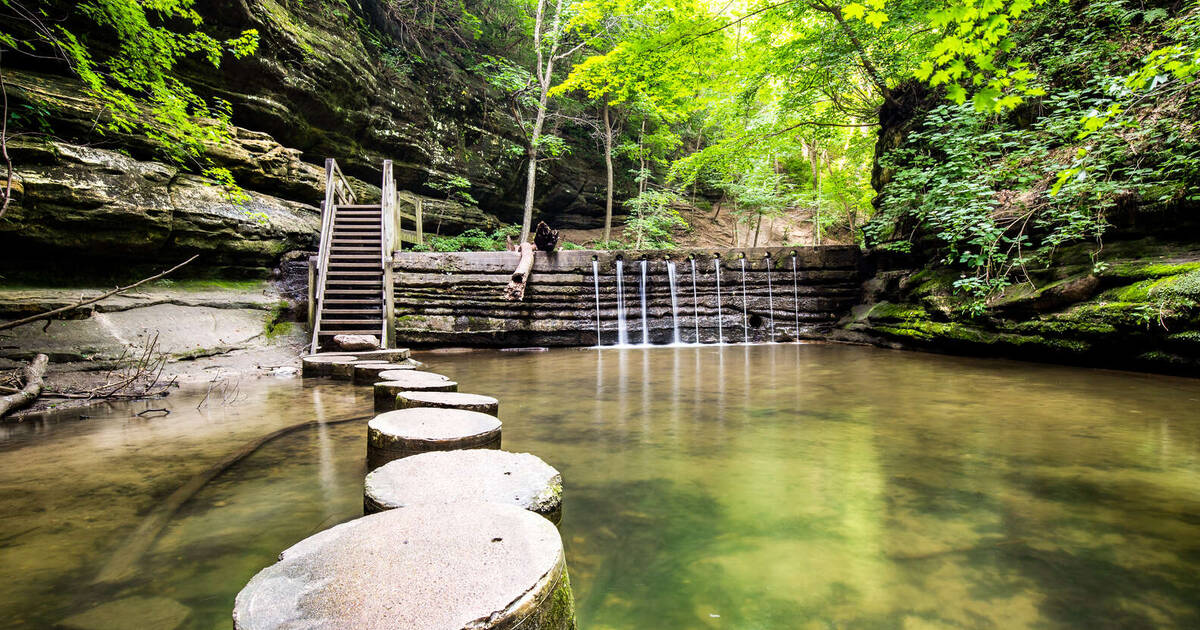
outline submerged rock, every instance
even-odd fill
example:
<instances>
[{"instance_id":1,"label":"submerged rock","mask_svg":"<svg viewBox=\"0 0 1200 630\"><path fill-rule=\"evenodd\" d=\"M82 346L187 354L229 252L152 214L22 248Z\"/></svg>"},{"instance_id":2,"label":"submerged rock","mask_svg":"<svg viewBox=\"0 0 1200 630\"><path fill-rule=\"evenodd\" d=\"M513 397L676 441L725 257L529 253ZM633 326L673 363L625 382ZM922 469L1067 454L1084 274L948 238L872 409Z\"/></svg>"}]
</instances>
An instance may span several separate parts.
<instances>
[{"instance_id":1,"label":"submerged rock","mask_svg":"<svg viewBox=\"0 0 1200 630\"><path fill-rule=\"evenodd\" d=\"M122 630L133 628L148 630L173 630L181 626L191 615L191 609L176 601L168 598L135 596L105 603L61 621L57 626L65 630Z\"/></svg>"}]
</instances>

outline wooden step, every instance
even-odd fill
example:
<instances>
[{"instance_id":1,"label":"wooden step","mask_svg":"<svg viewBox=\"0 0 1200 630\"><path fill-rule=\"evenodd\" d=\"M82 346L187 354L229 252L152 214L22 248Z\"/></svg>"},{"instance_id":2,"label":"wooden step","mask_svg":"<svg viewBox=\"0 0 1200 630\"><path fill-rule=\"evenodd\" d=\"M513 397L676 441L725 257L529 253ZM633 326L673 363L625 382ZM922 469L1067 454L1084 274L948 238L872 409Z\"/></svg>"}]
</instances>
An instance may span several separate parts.
<instances>
[{"instance_id":1,"label":"wooden step","mask_svg":"<svg viewBox=\"0 0 1200 630\"><path fill-rule=\"evenodd\" d=\"M375 309L327 309L323 312L325 316L360 315L371 315L377 318L380 314L380 310L377 308Z\"/></svg>"},{"instance_id":2,"label":"wooden step","mask_svg":"<svg viewBox=\"0 0 1200 630\"><path fill-rule=\"evenodd\" d=\"M330 289L326 288L326 299L333 299L328 297L333 294L342 295L370 295L377 297L374 299L379 299L378 297L382 292L381 288L375 289Z\"/></svg>"},{"instance_id":3,"label":"wooden step","mask_svg":"<svg viewBox=\"0 0 1200 630\"><path fill-rule=\"evenodd\" d=\"M345 299L337 298L333 299L327 298L321 302L325 305L351 305L372 306L376 308L380 308L380 300L358 299Z\"/></svg>"},{"instance_id":4,"label":"wooden step","mask_svg":"<svg viewBox=\"0 0 1200 630\"><path fill-rule=\"evenodd\" d=\"M334 208L341 209L354 209L358 210L369 209L381 210L381 204L346 204L344 205L338 205Z\"/></svg>"},{"instance_id":5,"label":"wooden step","mask_svg":"<svg viewBox=\"0 0 1200 630\"><path fill-rule=\"evenodd\" d=\"M354 319L324 319L323 317L321 324L323 328L327 325L334 325L338 326L353 325L357 328L364 328L382 325L383 321L379 318L358 320Z\"/></svg>"}]
</instances>

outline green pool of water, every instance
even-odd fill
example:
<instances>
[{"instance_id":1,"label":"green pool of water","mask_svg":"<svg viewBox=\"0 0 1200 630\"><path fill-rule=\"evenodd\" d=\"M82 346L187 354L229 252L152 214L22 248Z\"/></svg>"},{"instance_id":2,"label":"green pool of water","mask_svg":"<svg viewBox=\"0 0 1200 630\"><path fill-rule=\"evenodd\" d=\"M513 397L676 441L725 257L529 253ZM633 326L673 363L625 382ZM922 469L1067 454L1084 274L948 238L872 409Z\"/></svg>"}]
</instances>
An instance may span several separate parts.
<instances>
[{"instance_id":1,"label":"green pool of water","mask_svg":"<svg viewBox=\"0 0 1200 630\"><path fill-rule=\"evenodd\" d=\"M562 529L582 629L998 628L1200 628L1200 380L905 353L847 346L785 345L423 355L421 360L460 383L460 390L500 397L505 449L536 453L564 473L566 491ZM312 419L337 420L370 414L370 391L338 382L264 379L242 382L234 394L211 396L197 409L205 390L185 390L159 401L71 412L0 429L0 626L37 629L67 621L125 627L229 628L232 599L247 580L289 544L360 514L366 420L300 430L276 439L213 478L145 540L144 523L159 516L172 493L245 445L281 427ZM132 569L116 580L96 582L116 556ZM166 417L133 416L150 407L170 407Z\"/></svg>"}]
</instances>

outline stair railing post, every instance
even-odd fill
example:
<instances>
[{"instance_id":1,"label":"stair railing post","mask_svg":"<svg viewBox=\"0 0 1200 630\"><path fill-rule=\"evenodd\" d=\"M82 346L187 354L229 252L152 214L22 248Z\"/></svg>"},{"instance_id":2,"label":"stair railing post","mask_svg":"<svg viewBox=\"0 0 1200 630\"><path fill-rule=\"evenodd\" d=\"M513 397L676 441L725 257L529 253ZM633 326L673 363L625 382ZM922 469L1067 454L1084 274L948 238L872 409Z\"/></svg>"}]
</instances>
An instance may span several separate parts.
<instances>
[{"instance_id":1,"label":"stair railing post","mask_svg":"<svg viewBox=\"0 0 1200 630\"><path fill-rule=\"evenodd\" d=\"M392 342L394 335L394 317L392 279L392 254L396 239L400 228L396 217L397 207L397 194L393 171L393 162L386 159L383 163L383 180L381 188L381 264L382 292L380 304L382 325L381 336L381 344L386 348L392 347Z\"/></svg>"}]
</instances>

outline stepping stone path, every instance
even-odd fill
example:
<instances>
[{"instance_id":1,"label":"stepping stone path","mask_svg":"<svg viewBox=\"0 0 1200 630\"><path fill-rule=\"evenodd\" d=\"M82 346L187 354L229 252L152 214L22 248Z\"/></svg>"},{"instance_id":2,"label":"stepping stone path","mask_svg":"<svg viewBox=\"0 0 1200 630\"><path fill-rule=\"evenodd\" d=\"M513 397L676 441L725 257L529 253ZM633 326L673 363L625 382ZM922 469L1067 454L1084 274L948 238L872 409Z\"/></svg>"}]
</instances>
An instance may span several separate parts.
<instances>
[{"instance_id":1,"label":"stepping stone path","mask_svg":"<svg viewBox=\"0 0 1200 630\"><path fill-rule=\"evenodd\" d=\"M554 525L540 516L514 506L495 503L461 503L393 509L354 520L307 538L281 553L279 562L258 573L237 596L233 616L235 630L261 630L281 628L326 628L442 630L517 628L524 630L574 630L574 610L561 539Z\"/></svg>"},{"instance_id":2,"label":"stepping stone path","mask_svg":"<svg viewBox=\"0 0 1200 630\"><path fill-rule=\"evenodd\" d=\"M532 454L474 449L423 453L388 463L368 474L365 481L364 511L370 513L416 505L486 501L509 504L542 515L557 524L561 518L562 480L559 472Z\"/></svg>"},{"instance_id":3,"label":"stepping stone path","mask_svg":"<svg viewBox=\"0 0 1200 630\"><path fill-rule=\"evenodd\" d=\"M562 478L558 471L533 455L502 452L497 398L457 392L458 384L445 376L417 370L422 364L409 358L408 349L325 353L302 357L303 375L349 380L360 385L373 384L375 409L385 411L367 423L367 475L364 494L364 517L311 536L280 554L280 561L257 574L237 596L233 616L235 630L317 627L334 629L492 630L575 630L574 607L560 536L554 525L561 519ZM188 611L162 605L163 620L141 625L168 628L182 623ZM66 621L91 630L93 620L109 620L111 611L103 606Z\"/></svg>"},{"instance_id":4,"label":"stepping stone path","mask_svg":"<svg viewBox=\"0 0 1200 630\"><path fill-rule=\"evenodd\" d=\"M412 391L456 392L458 387L457 383L440 374L413 370L407 371L386 370L378 374L379 382L374 383L374 405L376 411L390 411L397 408L397 397L401 392Z\"/></svg>"},{"instance_id":5,"label":"stepping stone path","mask_svg":"<svg viewBox=\"0 0 1200 630\"><path fill-rule=\"evenodd\" d=\"M396 397L395 406L398 410L416 407L429 407L459 409L479 412L497 416L499 401L493 397L475 394L452 392L422 391L402 391Z\"/></svg>"},{"instance_id":6,"label":"stepping stone path","mask_svg":"<svg viewBox=\"0 0 1200 630\"><path fill-rule=\"evenodd\" d=\"M451 409L427 408L413 408L382 413L367 423L367 458L368 470L373 470L391 461L423 452L482 448L499 449L501 442L501 423L496 417L477 412Z\"/></svg>"}]
</instances>

